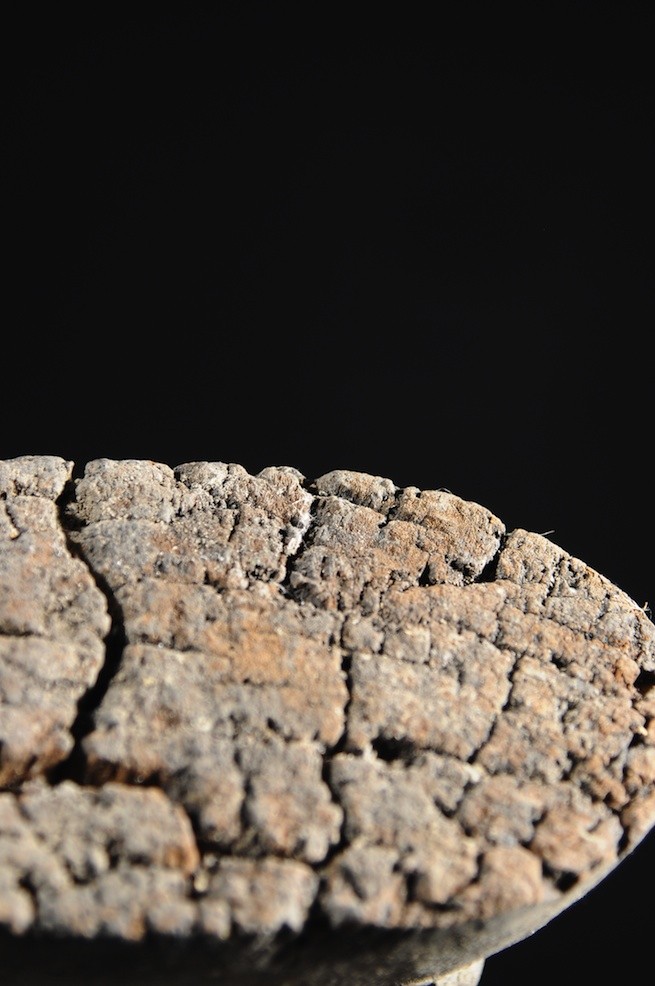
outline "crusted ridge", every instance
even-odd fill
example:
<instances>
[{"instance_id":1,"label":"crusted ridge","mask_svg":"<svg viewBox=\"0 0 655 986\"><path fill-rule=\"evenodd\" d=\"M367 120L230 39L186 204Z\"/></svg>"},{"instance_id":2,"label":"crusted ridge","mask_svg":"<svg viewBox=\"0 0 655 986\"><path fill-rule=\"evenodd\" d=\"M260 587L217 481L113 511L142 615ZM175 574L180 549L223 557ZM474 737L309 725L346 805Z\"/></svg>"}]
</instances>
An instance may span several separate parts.
<instances>
[{"instance_id":1,"label":"crusted ridge","mask_svg":"<svg viewBox=\"0 0 655 986\"><path fill-rule=\"evenodd\" d=\"M517 914L551 914L590 886L648 832L654 817L652 673L655 635L646 615L608 581L540 535L506 529L490 511L444 490L400 489L387 479L340 469L311 482L289 467L270 467L253 476L235 463L187 463L175 468L140 460L95 460L58 494L58 524L67 552L112 616L97 680L86 686L71 724L75 748L47 771L53 803L64 804L72 779L86 799L117 788L171 812L191 828L197 861L172 896L192 906L189 929L222 941L257 933L277 939L313 928L430 929L454 940L464 930L493 923L509 941ZM6 530L12 556L18 560L44 508L17 501ZM120 849L110 880L129 881L134 862ZM20 656L12 655L6 668L20 667ZM25 471L22 488L36 488ZM16 794L29 791L20 777Z\"/></svg>"}]
</instances>

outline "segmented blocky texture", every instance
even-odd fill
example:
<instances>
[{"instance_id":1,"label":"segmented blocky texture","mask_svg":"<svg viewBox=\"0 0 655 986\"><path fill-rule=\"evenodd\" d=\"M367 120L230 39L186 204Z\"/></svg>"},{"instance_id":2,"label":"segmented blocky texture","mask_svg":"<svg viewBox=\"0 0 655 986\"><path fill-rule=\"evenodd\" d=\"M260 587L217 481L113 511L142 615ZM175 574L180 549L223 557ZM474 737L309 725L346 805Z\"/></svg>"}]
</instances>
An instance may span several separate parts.
<instances>
[{"instance_id":1,"label":"segmented blocky texture","mask_svg":"<svg viewBox=\"0 0 655 986\"><path fill-rule=\"evenodd\" d=\"M645 612L609 581L541 535L506 528L488 509L447 492L397 488L389 479L340 470L308 482L296 469L271 467L253 476L236 464L95 460L74 480L70 464L55 457L25 457L0 463L0 882L0 924L17 937L32 932L138 941L153 935L225 943L266 941L272 956L278 941L365 932L424 935L436 948L399 951L396 971L361 973L372 983L452 969L527 933L591 887L648 833L655 819L655 631ZM314 968L312 982L331 983L329 964Z\"/></svg>"}]
</instances>

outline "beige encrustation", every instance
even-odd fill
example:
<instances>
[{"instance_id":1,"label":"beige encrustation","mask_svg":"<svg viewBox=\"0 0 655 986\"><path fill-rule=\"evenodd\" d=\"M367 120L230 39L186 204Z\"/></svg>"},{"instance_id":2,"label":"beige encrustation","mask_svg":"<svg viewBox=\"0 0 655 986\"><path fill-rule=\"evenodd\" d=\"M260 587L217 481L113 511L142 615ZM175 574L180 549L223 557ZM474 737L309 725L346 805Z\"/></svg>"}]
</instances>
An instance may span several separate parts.
<instances>
[{"instance_id":1,"label":"beige encrustation","mask_svg":"<svg viewBox=\"0 0 655 986\"><path fill-rule=\"evenodd\" d=\"M291 467L270 467L253 476L237 464L194 462L175 467L144 460L93 460L78 477L61 457L28 455L0 463L0 925L9 941L101 941L127 943L204 941L207 969L225 962L233 983L302 984L362 983L368 986L434 982L441 986L475 986L485 957L530 933L595 885L648 833L655 818L655 628L645 612L618 587L542 535L507 528L490 510L444 491L397 487L387 479L339 469L310 482Z\"/></svg>"}]
</instances>

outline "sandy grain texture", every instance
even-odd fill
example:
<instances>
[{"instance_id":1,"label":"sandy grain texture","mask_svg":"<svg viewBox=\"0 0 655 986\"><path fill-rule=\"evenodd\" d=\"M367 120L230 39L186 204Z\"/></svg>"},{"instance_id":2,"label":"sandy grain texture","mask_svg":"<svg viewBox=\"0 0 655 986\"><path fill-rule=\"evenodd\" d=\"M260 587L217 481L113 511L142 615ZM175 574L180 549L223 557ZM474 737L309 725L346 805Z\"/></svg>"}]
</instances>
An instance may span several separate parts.
<instances>
[{"instance_id":1,"label":"sandy grain texture","mask_svg":"<svg viewBox=\"0 0 655 986\"><path fill-rule=\"evenodd\" d=\"M74 480L71 464L49 455L0 462L0 923L6 948L37 938L56 958L61 942L78 941L79 953L108 941L134 970L147 948L166 948L169 982L189 959L184 946L194 944L195 976L222 969L223 983L258 984L399 983L448 972L518 939L592 887L650 830L655 817L655 629L645 613L618 588L541 535L506 527L490 510L446 492L396 488L389 479L338 470L310 482L293 469L272 467L252 476L237 464L95 460Z\"/></svg>"}]
</instances>

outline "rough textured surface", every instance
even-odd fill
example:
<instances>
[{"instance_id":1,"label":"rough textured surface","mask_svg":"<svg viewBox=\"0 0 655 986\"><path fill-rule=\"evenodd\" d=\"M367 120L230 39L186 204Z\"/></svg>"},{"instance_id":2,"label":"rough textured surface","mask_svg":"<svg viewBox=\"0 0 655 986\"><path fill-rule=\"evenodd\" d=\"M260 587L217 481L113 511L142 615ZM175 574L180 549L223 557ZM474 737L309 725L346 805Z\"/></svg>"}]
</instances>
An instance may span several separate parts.
<instances>
[{"instance_id":1,"label":"rough textured surface","mask_svg":"<svg viewBox=\"0 0 655 986\"><path fill-rule=\"evenodd\" d=\"M77 702L97 678L106 653L102 641L110 626L105 597L100 593L86 565L71 555L55 504L68 480L72 466L57 457L28 457L0 462L0 786L16 784L65 758L73 747L72 726L77 714Z\"/></svg>"},{"instance_id":2,"label":"rough textured surface","mask_svg":"<svg viewBox=\"0 0 655 986\"><path fill-rule=\"evenodd\" d=\"M483 971L484 961L480 960L463 968L456 970L430 982L416 983L416 986L477 986L480 980Z\"/></svg>"},{"instance_id":3,"label":"rough textured surface","mask_svg":"<svg viewBox=\"0 0 655 986\"><path fill-rule=\"evenodd\" d=\"M340 982L330 940L352 941L366 984L401 982L444 973L514 940L584 893L648 832L655 819L655 631L645 613L619 589L545 538L519 529L510 533L489 510L442 491L398 490L389 479L338 470L309 483L292 468L270 468L253 477L237 464L189 463L174 469L149 461L94 461L73 481L70 464L54 457L25 457L0 463L0 839L0 923L7 935L208 942L212 968L239 943L249 956L242 968L233 962L233 982L305 983L289 956L289 943L325 942L324 965L312 958L312 982Z\"/></svg>"}]
</instances>

